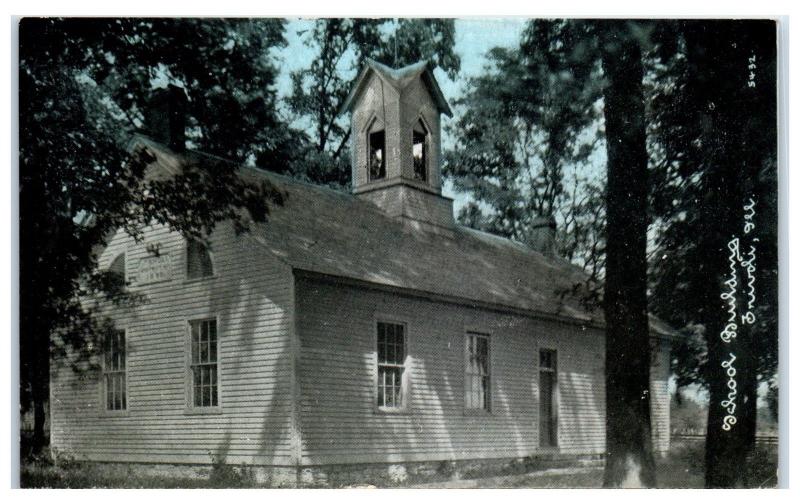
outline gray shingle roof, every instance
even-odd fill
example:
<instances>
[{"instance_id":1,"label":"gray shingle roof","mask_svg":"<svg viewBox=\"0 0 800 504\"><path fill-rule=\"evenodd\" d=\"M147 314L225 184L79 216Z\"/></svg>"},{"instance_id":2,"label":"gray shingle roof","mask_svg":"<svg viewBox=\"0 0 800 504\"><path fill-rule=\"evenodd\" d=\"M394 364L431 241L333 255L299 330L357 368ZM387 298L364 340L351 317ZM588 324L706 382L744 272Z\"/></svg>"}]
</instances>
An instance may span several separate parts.
<instances>
[{"instance_id":1,"label":"gray shingle roof","mask_svg":"<svg viewBox=\"0 0 800 504\"><path fill-rule=\"evenodd\" d=\"M587 310L575 295L561 295L587 280L584 271L563 259L548 257L512 240L460 226L445 234L411 227L400 219L388 216L372 203L350 194L299 181L263 170L242 167L241 175L270 182L285 195L283 206L272 206L268 222L253 231L252 237L268 251L295 269L455 299L470 304L506 307L545 317L581 322L590 325L602 325L602 310ZM141 139L154 153L162 166L174 171L180 164L179 157L164 147L147 139ZM674 331L657 319L651 317L651 330L666 336L673 335Z\"/></svg>"},{"instance_id":2,"label":"gray shingle roof","mask_svg":"<svg viewBox=\"0 0 800 504\"><path fill-rule=\"evenodd\" d=\"M452 111L439 86L431 70L429 62L423 61L398 69L394 69L366 57L364 66L357 77L354 85L338 111L340 115L350 110L368 81L368 76L373 72L379 75L383 80L396 89L400 91L419 76L422 78L440 112L452 118Z\"/></svg>"}]
</instances>

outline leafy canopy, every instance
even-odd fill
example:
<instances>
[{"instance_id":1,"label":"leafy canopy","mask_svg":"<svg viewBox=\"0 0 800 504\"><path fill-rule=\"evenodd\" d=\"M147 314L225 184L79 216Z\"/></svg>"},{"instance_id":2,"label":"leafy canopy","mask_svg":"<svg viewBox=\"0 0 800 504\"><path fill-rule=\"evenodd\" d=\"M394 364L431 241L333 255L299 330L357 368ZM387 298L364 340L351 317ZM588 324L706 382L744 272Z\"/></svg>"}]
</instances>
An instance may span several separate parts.
<instances>
[{"instance_id":1,"label":"leafy canopy","mask_svg":"<svg viewBox=\"0 0 800 504\"><path fill-rule=\"evenodd\" d=\"M106 273L95 271L98 248L120 227L138 237L146 224L161 223L188 236L203 237L221 220L232 219L241 231L251 219L265 220L269 202L280 201L272 187L247 183L238 177L233 163L191 163L183 173L171 179L151 180L144 177L150 158L144 151L131 152L126 148L132 133L142 127L148 100L154 88L170 83L183 88L188 100L189 146L237 161L259 163L283 159L287 133L277 117L273 84L278 71L270 52L284 44L282 20L116 19L27 19L20 23L20 279L21 351L23 404L46 401L51 332L61 333L66 346L81 348L86 344L85 334L102 326L80 303L81 295L93 292L117 299L126 298L124 282Z\"/></svg>"}]
</instances>

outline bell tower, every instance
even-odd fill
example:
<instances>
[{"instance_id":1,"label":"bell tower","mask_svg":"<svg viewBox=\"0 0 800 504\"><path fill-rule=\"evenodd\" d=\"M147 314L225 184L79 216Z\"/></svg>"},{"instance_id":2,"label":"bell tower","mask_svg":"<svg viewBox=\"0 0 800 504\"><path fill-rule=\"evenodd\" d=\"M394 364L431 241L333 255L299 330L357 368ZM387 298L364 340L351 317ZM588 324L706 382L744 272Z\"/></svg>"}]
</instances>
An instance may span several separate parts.
<instances>
[{"instance_id":1,"label":"bell tower","mask_svg":"<svg viewBox=\"0 0 800 504\"><path fill-rule=\"evenodd\" d=\"M441 195L441 114L453 116L427 62L421 62L399 69L392 69L373 60L367 59L339 113L351 112L352 185L354 194L371 201L391 216L406 219L409 223L446 229L454 226L452 200Z\"/></svg>"}]
</instances>

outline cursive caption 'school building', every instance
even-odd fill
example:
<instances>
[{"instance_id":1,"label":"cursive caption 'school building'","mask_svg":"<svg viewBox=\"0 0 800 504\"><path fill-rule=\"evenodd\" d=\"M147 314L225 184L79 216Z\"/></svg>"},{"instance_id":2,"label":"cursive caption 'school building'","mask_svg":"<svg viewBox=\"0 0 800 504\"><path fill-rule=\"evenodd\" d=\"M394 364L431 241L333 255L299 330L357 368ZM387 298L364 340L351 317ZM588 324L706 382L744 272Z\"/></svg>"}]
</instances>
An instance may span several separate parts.
<instances>
[{"instance_id":1,"label":"cursive caption 'school building'","mask_svg":"<svg viewBox=\"0 0 800 504\"><path fill-rule=\"evenodd\" d=\"M396 71L369 60L343 107L352 114L352 195L334 191L252 168L240 168L242 177L272 182L284 195L284 205L273 207L268 222L240 236L224 223L209 238L210 248L159 227L149 228L142 243L119 231L101 255L100 267L119 271L149 302L133 307L102 306L118 329L98 351L99 372L77 374L61 360L51 366L52 448L94 461L170 464L209 464L213 460L262 467L277 484L333 482L337 475L389 469L401 476L448 461L490 461L518 459L601 458L605 448L604 335L602 317L568 294L586 275L552 253L549 224L539 231L544 251L455 224L451 200L441 195L440 116L452 114L429 68L423 62ZM669 441L668 363L670 330L653 319L651 392L655 450L667 451ZM201 163L210 157L182 149L180 116L168 116L179 141L161 143L138 135L134 146L154 155L153 169L175 174L186 162Z\"/></svg>"}]
</instances>

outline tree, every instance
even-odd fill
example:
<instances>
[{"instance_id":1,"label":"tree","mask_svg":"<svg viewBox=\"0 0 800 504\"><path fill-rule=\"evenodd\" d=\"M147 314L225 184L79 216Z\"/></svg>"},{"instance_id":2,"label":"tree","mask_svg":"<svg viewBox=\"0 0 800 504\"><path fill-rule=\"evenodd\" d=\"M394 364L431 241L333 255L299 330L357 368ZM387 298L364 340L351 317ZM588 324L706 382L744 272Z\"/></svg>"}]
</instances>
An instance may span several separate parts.
<instances>
[{"instance_id":1,"label":"tree","mask_svg":"<svg viewBox=\"0 0 800 504\"><path fill-rule=\"evenodd\" d=\"M290 110L296 120L310 125L306 134L305 149L296 162L285 168L294 176L315 182L337 186L347 186L350 182L350 169L347 148L350 133L347 123L337 114L350 89L355 74L363 65L364 58L372 58L394 67L401 67L424 59L441 68L451 77L456 76L461 62L454 51L455 29L453 20L431 19L401 19L393 22L385 19L318 19L308 33L303 43L317 52L309 67L291 74L293 90L287 101Z\"/></svg>"},{"instance_id":2,"label":"tree","mask_svg":"<svg viewBox=\"0 0 800 504\"><path fill-rule=\"evenodd\" d=\"M649 407L650 338L647 308L647 172L648 164L644 86L644 51L650 44L650 23L533 20L529 25L518 51L494 49L489 55L495 71L471 81L469 93L457 105L467 108L455 128L457 146L448 157L447 172L454 177L456 188L467 191L475 200L460 214L460 220L522 241L536 217L563 211L566 232L578 238L562 250L572 255L578 251L591 258L583 263L596 276L605 275L603 306L606 320L606 376L607 444L605 486L655 486ZM605 189L578 178L569 192L564 187L564 168L577 165L576 172L587 171L584 165L601 135L595 116L602 109L608 165ZM592 287L584 292L593 298L600 294Z\"/></svg>"},{"instance_id":3,"label":"tree","mask_svg":"<svg viewBox=\"0 0 800 504\"><path fill-rule=\"evenodd\" d=\"M271 186L247 184L238 177L234 163L193 163L173 179L151 180L143 178L149 159L144 151L127 152L126 144L134 130L143 127L145 105L154 86L168 82L181 86L188 97L189 143L208 152L236 160L253 162L282 158L284 130L278 124L272 87L277 70L268 55L270 48L282 45L282 22L271 20L113 19L24 19L20 26L20 180L20 342L22 407L34 406L34 447L44 445L44 405L48 398L50 352L85 351L89 334L103 330L103 321L95 319L79 299L86 294L104 295L117 300L130 299L123 282L108 273L96 272L96 247L104 245L109 233L121 228L136 237L146 225L158 222L192 237L204 237L218 221L230 219L243 231L251 220L265 220L269 211L268 203L281 201Z\"/></svg>"},{"instance_id":4,"label":"tree","mask_svg":"<svg viewBox=\"0 0 800 504\"><path fill-rule=\"evenodd\" d=\"M646 121L643 89L644 69L642 58L642 26L634 22L605 21L597 23L597 37L606 85L604 89L604 110L607 152L606 233L606 259L604 297L603 301L606 327L606 435L607 451L604 487L616 487L626 485L654 487L656 482L651 435L649 389L650 357L650 338L647 301L647 235L648 155L646 147Z\"/></svg>"},{"instance_id":5,"label":"tree","mask_svg":"<svg viewBox=\"0 0 800 504\"><path fill-rule=\"evenodd\" d=\"M775 48L775 26L771 21L686 21L676 24L676 55L664 70L667 84L654 99L655 140L663 154L654 170L653 212L663 222L657 245L661 259L654 271L653 305L659 315L679 327L686 325L694 335L677 353L679 384L694 380L708 387L710 394L706 456L706 486L713 487L751 486L760 483L743 480L747 472L740 470L755 447L757 382L774 380L777 358L777 224ZM751 245L755 246L756 258L754 306L749 307L748 270L740 261L731 266L729 244L738 239L745 261ZM731 270L736 272L739 282L732 297L737 307L736 326L729 326L729 303L720 296L730 290ZM732 407L720 403L730 400L730 375L722 363L734 364L736 391ZM750 231L745 231L745 217L752 197L754 214ZM750 310L753 319L740 319Z\"/></svg>"},{"instance_id":6,"label":"tree","mask_svg":"<svg viewBox=\"0 0 800 504\"><path fill-rule=\"evenodd\" d=\"M602 184L587 173L587 165L602 139L589 130L598 128L600 110L595 105L600 97L599 76L600 70L596 60L585 58L581 24L560 20L537 20L529 22L517 49L494 48L488 52L489 63L484 74L468 81L466 95L454 103L462 112L452 130L456 145L447 153L444 167L455 188L471 197L470 203L462 209L459 219L465 224L524 242L531 241L533 224L541 217L556 217L560 224L557 235L558 251L561 256L578 262L588 270L598 273L598 249L602 247L600 233L593 233L602 217L601 198Z\"/></svg>"}]
</instances>

